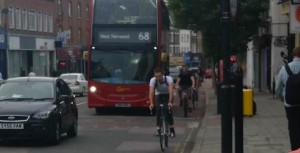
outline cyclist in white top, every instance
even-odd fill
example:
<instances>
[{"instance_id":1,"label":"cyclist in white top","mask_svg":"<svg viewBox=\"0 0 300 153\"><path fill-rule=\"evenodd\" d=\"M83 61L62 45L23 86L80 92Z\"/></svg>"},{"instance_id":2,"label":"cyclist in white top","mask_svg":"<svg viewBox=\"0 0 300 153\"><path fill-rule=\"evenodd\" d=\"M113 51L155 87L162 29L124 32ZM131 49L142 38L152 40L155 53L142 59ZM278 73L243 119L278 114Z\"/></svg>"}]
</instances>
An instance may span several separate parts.
<instances>
[{"instance_id":1,"label":"cyclist in white top","mask_svg":"<svg viewBox=\"0 0 300 153\"><path fill-rule=\"evenodd\" d=\"M154 71L154 77L150 80L149 89L149 96L150 104L149 108L152 109L153 109L154 105L154 95L156 98L156 106L160 107L159 106L159 104L166 103L168 103L168 106L171 108L173 106L174 92L173 85L173 81L172 77L163 75L162 70L159 68L155 68ZM175 137L175 132L173 124L174 124L173 115L171 109L170 111L166 111L171 113L167 113L167 119L169 123L170 127L170 136L171 138ZM159 127L159 121L160 109L158 109L157 110L156 115L156 120L157 130L156 135L158 135ZM165 99L167 100L162 100Z\"/></svg>"}]
</instances>

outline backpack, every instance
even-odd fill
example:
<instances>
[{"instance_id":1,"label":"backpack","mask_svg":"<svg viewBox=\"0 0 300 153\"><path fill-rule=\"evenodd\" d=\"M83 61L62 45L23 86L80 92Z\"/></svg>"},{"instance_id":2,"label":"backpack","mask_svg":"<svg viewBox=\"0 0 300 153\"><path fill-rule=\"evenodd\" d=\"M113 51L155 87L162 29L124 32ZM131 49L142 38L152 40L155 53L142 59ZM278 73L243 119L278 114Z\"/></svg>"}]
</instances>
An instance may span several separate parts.
<instances>
[{"instance_id":1,"label":"backpack","mask_svg":"<svg viewBox=\"0 0 300 153\"><path fill-rule=\"evenodd\" d=\"M164 76L165 80L164 78L164 84L165 82L168 87L169 85L167 81L167 76L165 74ZM155 78L155 88L157 88L158 84L157 80Z\"/></svg>"},{"instance_id":2,"label":"backpack","mask_svg":"<svg viewBox=\"0 0 300 153\"><path fill-rule=\"evenodd\" d=\"M287 74L288 72L288 77L285 88L286 92L285 98L286 102L287 103L291 105L300 105L300 72L296 73L298 74L293 74L293 73L287 63L285 66L285 67Z\"/></svg>"}]
</instances>

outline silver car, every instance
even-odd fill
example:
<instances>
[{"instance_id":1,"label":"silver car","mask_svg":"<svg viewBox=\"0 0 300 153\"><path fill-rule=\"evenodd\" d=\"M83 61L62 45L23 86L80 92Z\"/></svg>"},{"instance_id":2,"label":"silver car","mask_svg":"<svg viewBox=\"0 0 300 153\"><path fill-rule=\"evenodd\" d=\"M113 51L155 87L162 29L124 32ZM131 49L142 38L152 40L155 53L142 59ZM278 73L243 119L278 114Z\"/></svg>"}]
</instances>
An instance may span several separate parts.
<instances>
[{"instance_id":1,"label":"silver car","mask_svg":"<svg viewBox=\"0 0 300 153\"><path fill-rule=\"evenodd\" d=\"M87 81L82 73L64 73L66 74L61 74L60 77L61 78L67 83L74 94L80 94L78 95L82 96L86 95L88 87L87 86Z\"/></svg>"}]
</instances>

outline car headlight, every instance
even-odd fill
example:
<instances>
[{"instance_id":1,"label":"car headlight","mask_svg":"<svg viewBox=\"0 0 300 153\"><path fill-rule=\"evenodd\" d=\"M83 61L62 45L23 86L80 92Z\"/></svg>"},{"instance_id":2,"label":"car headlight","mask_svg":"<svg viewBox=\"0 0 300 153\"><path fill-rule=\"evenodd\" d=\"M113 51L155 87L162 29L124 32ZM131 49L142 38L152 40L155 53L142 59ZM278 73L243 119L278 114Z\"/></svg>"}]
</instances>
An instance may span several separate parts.
<instances>
[{"instance_id":1,"label":"car headlight","mask_svg":"<svg viewBox=\"0 0 300 153\"><path fill-rule=\"evenodd\" d=\"M34 114L33 118L36 119L47 119L49 117L50 113L50 111L42 111L44 112L39 112L35 114Z\"/></svg>"}]
</instances>

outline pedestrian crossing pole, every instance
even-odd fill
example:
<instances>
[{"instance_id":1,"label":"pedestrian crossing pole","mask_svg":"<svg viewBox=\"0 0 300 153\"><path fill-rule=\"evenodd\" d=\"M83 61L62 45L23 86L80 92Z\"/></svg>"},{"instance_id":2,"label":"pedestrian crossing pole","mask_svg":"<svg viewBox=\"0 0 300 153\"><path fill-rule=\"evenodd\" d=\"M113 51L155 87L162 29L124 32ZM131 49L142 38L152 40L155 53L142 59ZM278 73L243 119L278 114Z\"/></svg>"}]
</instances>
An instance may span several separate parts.
<instances>
[{"instance_id":1,"label":"pedestrian crossing pole","mask_svg":"<svg viewBox=\"0 0 300 153\"><path fill-rule=\"evenodd\" d=\"M224 80L223 84L221 88L221 96L223 100L221 103L221 145L222 153L232 153L232 124L231 103L231 96L230 75L230 61L229 61L231 53L230 52L230 25L231 21L230 16L230 0L222 0L221 3L221 13L222 35L222 49L224 65Z\"/></svg>"}]
</instances>

